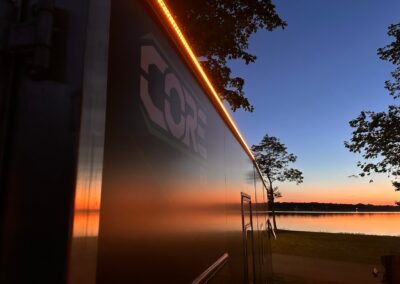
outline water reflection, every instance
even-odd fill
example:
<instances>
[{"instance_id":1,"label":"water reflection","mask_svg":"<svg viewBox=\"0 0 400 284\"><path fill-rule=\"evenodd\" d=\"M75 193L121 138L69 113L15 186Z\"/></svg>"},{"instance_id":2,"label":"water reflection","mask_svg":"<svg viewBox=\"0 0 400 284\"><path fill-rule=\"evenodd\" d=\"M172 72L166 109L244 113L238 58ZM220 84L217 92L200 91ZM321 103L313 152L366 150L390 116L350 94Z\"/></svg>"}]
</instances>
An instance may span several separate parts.
<instances>
[{"instance_id":1,"label":"water reflection","mask_svg":"<svg viewBox=\"0 0 400 284\"><path fill-rule=\"evenodd\" d=\"M365 212L359 213L335 212L331 213L323 212L301 212L297 213L279 212L276 216L279 228L284 229L302 231L327 232L338 233L356 233L376 235L400 236L400 212Z\"/></svg>"}]
</instances>

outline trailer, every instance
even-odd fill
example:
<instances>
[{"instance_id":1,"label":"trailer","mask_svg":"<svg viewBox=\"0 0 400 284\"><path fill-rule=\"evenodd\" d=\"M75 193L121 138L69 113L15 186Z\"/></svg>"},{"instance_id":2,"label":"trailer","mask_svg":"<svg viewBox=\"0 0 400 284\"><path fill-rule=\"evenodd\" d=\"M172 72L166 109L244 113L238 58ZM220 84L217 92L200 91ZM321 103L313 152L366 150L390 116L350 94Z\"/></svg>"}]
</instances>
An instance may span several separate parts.
<instances>
[{"instance_id":1,"label":"trailer","mask_svg":"<svg viewBox=\"0 0 400 284\"><path fill-rule=\"evenodd\" d=\"M111 0L39 0L35 1L0 1L0 190L1 196L0 229L0 283L68 283L72 284L147 283L272 283L271 228L268 224L266 187L251 152L203 69L163 0L133 1Z\"/></svg>"}]
</instances>

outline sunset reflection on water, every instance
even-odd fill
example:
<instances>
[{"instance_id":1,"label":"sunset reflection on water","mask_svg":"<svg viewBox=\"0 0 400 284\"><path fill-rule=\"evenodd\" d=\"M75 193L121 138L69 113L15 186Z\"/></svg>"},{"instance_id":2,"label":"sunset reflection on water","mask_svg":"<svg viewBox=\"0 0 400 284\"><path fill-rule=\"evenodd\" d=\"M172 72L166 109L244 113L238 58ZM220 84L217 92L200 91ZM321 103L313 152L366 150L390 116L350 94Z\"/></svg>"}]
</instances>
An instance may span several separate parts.
<instances>
[{"instance_id":1,"label":"sunset reflection on water","mask_svg":"<svg viewBox=\"0 0 400 284\"><path fill-rule=\"evenodd\" d=\"M329 232L336 233L355 233L375 235L379 235L400 236L400 212L360 213L317 213L306 212L302 213L277 213L277 219L278 227L281 229L285 229L299 231Z\"/></svg>"},{"instance_id":2,"label":"sunset reflection on water","mask_svg":"<svg viewBox=\"0 0 400 284\"><path fill-rule=\"evenodd\" d=\"M299 231L327 232L338 233L356 233L374 235L400 236L400 213L277 213L277 221L279 229L283 229ZM214 214L217 212L211 212L208 214L195 210L190 214L174 214L174 225L169 229L178 230L200 231L206 227L209 229L211 227L218 231L225 229L235 231L241 229L238 225L241 220L240 214L228 214L230 221L228 223L226 214ZM75 215L74 237L80 237L87 236L92 237L97 236L98 231L99 215L99 211L93 211L89 212L82 212ZM160 221L156 227L164 230L163 233L167 233L164 226L160 226ZM152 222L148 222L147 227L151 227ZM266 216L261 213L254 216ZM149 218L143 218L145 222ZM150 219L152 214L148 214ZM167 216L170 218L171 214Z\"/></svg>"}]
</instances>

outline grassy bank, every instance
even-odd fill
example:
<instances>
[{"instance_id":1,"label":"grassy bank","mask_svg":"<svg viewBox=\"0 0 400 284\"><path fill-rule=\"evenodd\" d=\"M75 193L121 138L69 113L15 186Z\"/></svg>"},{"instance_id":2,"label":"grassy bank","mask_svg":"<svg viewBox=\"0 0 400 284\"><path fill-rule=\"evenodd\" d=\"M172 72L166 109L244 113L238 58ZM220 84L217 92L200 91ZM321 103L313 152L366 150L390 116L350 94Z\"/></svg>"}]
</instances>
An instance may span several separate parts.
<instances>
[{"instance_id":1,"label":"grassy bank","mask_svg":"<svg viewBox=\"0 0 400 284\"><path fill-rule=\"evenodd\" d=\"M333 260L370 264L380 264L380 255L391 254L400 254L400 237L378 236L351 234L324 233L312 232L302 232L279 230L277 234L278 239L271 242L273 253L280 254L319 258Z\"/></svg>"}]
</instances>

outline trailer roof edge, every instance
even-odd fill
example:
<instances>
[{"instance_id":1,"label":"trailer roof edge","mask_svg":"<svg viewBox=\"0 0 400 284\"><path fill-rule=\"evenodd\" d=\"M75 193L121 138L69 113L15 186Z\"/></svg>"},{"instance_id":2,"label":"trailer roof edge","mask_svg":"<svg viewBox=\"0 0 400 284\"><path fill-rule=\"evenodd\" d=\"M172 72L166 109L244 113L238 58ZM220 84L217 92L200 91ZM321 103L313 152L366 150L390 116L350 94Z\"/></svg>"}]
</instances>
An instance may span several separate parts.
<instances>
[{"instance_id":1,"label":"trailer roof edge","mask_svg":"<svg viewBox=\"0 0 400 284\"><path fill-rule=\"evenodd\" d=\"M150 0L149 2L158 13L162 21L167 23L167 28L182 51L187 58L192 68L202 80L206 88L206 94L214 104L224 120L227 124L250 158L255 162L255 158L239 130L239 129L218 95L211 81L202 67L199 62L189 43L187 41L164 0Z\"/></svg>"}]
</instances>

